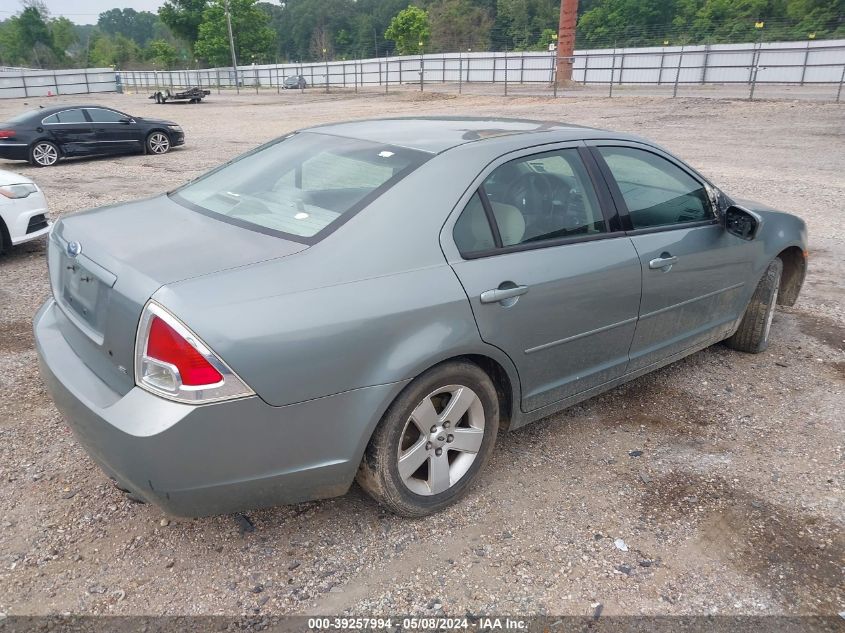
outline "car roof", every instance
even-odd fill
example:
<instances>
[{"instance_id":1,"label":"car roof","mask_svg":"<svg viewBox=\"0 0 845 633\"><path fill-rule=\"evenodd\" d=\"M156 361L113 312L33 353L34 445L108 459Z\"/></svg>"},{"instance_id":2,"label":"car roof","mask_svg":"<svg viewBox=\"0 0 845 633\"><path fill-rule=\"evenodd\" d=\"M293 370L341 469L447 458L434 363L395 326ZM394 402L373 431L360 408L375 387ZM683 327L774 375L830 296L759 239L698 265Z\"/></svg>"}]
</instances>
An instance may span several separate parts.
<instances>
[{"instance_id":1,"label":"car roof","mask_svg":"<svg viewBox=\"0 0 845 633\"><path fill-rule=\"evenodd\" d=\"M522 119L487 117L401 117L355 121L321 125L303 131L333 135L391 145L433 153L439 153L462 144L506 136L552 134L554 138L548 140L561 141L579 140L587 138L600 138L635 139L629 136L563 122Z\"/></svg>"},{"instance_id":2,"label":"car roof","mask_svg":"<svg viewBox=\"0 0 845 633\"><path fill-rule=\"evenodd\" d=\"M88 108L93 108L117 111L116 109L108 106L89 104L64 104L30 110L28 114L32 118L43 118L51 115L55 113L73 109Z\"/></svg>"}]
</instances>

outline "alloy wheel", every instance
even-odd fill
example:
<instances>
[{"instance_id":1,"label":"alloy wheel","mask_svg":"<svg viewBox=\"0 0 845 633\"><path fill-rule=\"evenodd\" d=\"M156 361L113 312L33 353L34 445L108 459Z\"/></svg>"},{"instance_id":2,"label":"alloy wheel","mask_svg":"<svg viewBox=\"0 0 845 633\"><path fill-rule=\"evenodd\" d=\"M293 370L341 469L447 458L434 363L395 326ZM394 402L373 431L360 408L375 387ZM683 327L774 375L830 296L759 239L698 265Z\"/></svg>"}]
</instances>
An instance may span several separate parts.
<instances>
[{"instance_id":1,"label":"alloy wheel","mask_svg":"<svg viewBox=\"0 0 845 633\"><path fill-rule=\"evenodd\" d=\"M33 159L38 165L45 166L50 166L56 163L58 159L58 152L55 146L49 143L38 143L33 149Z\"/></svg>"},{"instance_id":2,"label":"alloy wheel","mask_svg":"<svg viewBox=\"0 0 845 633\"><path fill-rule=\"evenodd\" d=\"M438 389L424 398L411 413L403 429L397 454L399 475L403 483L411 492L426 496L439 494L454 486L468 471L477 457L483 441L485 432L485 418L483 405L476 392L464 385L449 385Z\"/></svg>"},{"instance_id":3,"label":"alloy wheel","mask_svg":"<svg viewBox=\"0 0 845 633\"><path fill-rule=\"evenodd\" d=\"M148 144L151 152L157 154L164 154L170 149L170 142L167 136L162 133L158 132L151 135Z\"/></svg>"}]
</instances>

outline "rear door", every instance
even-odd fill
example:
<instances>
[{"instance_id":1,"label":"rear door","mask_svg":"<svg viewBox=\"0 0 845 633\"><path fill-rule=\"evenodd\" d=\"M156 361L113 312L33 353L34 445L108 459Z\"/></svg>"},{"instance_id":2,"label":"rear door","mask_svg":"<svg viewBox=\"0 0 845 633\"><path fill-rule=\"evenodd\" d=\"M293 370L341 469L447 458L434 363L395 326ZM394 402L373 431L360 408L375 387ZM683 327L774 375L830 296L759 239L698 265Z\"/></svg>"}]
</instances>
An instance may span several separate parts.
<instances>
[{"instance_id":1,"label":"rear door","mask_svg":"<svg viewBox=\"0 0 845 633\"><path fill-rule=\"evenodd\" d=\"M488 167L458 206L463 211L444 226L443 241L451 240L456 249L444 249L469 298L482 339L504 350L516 364L520 377L524 411L537 409L614 379L625 372L639 308L641 275L639 261L630 239L620 230L607 193L594 183L602 181L584 144L574 143L536 148L503 157Z\"/></svg>"},{"instance_id":2,"label":"rear door","mask_svg":"<svg viewBox=\"0 0 845 633\"><path fill-rule=\"evenodd\" d=\"M42 124L45 131L51 136L53 141L57 144L64 155L83 155L95 153L95 139L92 126L85 116L83 109L79 108L72 108L54 114L43 119Z\"/></svg>"},{"instance_id":3,"label":"rear door","mask_svg":"<svg viewBox=\"0 0 845 633\"><path fill-rule=\"evenodd\" d=\"M124 113L104 108L87 108L86 110L93 126L97 151L101 153L124 153L142 150L144 138L141 128L133 119Z\"/></svg>"},{"instance_id":4,"label":"rear door","mask_svg":"<svg viewBox=\"0 0 845 633\"><path fill-rule=\"evenodd\" d=\"M594 153L608 181L617 206L621 210L623 223L638 253L643 275L640 315L631 349L629 371L634 371L681 353L690 348L721 339L743 308L744 281L750 277L750 259L747 255L747 243L726 232L717 220L704 180L674 158L654 148L633 143L613 142L596 142Z\"/></svg>"}]
</instances>

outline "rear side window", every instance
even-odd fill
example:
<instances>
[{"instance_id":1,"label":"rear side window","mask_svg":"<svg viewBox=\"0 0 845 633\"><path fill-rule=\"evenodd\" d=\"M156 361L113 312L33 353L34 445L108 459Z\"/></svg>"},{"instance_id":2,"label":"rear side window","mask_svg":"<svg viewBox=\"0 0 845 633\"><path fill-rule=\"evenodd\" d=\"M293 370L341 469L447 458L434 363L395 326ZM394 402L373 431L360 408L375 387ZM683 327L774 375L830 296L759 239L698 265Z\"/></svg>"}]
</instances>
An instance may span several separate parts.
<instances>
[{"instance_id":1,"label":"rear side window","mask_svg":"<svg viewBox=\"0 0 845 633\"><path fill-rule=\"evenodd\" d=\"M368 204L425 161L429 155L419 151L358 140L307 132L297 134L258 149L186 185L172 195L176 201L239 225L271 232L296 240L313 243L321 232L340 223Z\"/></svg>"},{"instance_id":2,"label":"rear side window","mask_svg":"<svg viewBox=\"0 0 845 633\"><path fill-rule=\"evenodd\" d=\"M606 232L606 224L593 187L577 149L566 148L513 160L500 166L489 175L483 185L499 229L503 246L512 246L556 239L589 236Z\"/></svg>"},{"instance_id":3,"label":"rear side window","mask_svg":"<svg viewBox=\"0 0 845 633\"><path fill-rule=\"evenodd\" d=\"M675 164L651 152L629 147L598 147L600 152L620 189L629 213L634 229L657 227L707 220L713 217L707 193L703 185Z\"/></svg>"},{"instance_id":4,"label":"rear side window","mask_svg":"<svg viewBox=\"0 0 845 633\"><path fill-rule=\"evenodd\" d=\"M58 123L83 123L87 121L82 110L80 109L73 109L60 112L55 115Z\"/></svg>"}]
</instances>

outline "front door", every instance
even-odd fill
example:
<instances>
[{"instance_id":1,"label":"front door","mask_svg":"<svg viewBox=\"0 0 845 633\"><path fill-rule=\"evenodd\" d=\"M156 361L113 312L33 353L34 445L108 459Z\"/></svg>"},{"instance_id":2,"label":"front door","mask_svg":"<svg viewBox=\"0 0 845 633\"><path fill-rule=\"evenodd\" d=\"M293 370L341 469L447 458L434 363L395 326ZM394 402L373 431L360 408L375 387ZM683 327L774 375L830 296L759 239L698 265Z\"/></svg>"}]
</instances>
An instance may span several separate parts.
<instances>
[{"instance_id":1,"label":"front door","mask_svg":"<svg viewBox=\"0 0 845 633\"><path fill-rule=\"evenodd\" d=\"M726 232L718 222L704 183L675 161L653 149L628 145L597 145L598 160L603 160L619 205L628 216L628 233L638 254L642 268L642 300L639 319L631 348L629 371L637 370L707 342L715 342L739 316L749 293L743 282L751 276L746 242Z\"/></svg>"},{"instance_id":2,"label":"front door","mask_svg":"<svg viewBox=\"0 0 845 633\"><path fill-rule=\"evenodd\" d=\"M639 260L631 240L620 231L612 231L578 146L558 147L552 150L499 161L467 203L450 233L462 256L450 262L468 295L482 339L506 352L517 366L523 394L522 410L532 411L613 379L624 374L639 308L641 275Z\"/></svg>"},{"instance_id":3,"label":"front door","mask_svg":"<svg viewBox=\"0 0 845 633\"><path fill-rule=\"evenodd\" d=\"M91 120L95 136L96 146L99 153L124 153L142 150L144 139L140 126L125 114L105 108L86 108Z\"/></svg>"}]
</instances>

